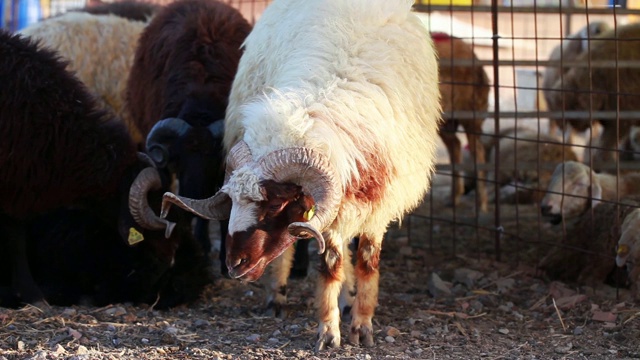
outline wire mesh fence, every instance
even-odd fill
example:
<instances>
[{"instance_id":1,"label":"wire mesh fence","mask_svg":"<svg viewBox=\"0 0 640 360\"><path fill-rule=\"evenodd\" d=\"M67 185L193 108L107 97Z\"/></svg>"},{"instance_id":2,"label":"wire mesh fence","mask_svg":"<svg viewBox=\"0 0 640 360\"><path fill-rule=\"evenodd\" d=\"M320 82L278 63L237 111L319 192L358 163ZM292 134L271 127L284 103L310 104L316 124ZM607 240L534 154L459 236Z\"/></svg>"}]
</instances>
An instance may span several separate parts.
<instances>
[{"instance_id":1,"label":"wire mesh fence","mask_svg":"<svg viewBox=\"0 0 640 360\"><path fill-rule=\"evenodd\" d=\"M539 268L546 276L578 281L612 281L619 287L638 276L631 266L640 247L632 241L635 229L640 227L630 215L638 205L633 195L640 195L640 185L635 176L640 167L640 89L640 5L640 1L588 0L523 1L471 0L420 0L415 5L416 12L430 32L440 57L441 91L446 122L442 127L437 167L432 189L422 206L405 218L401 226L389 231L406 233L412 245L446 256L466 256L489 257L508 262L520 262ZM25 25L26 1L2 0L2 26L15 30ZM84 1L42 0L31 5L38 7L36 19L52 16L74 7L93 5ZM241 11L249 21L255 22L271 1L265 0L225 0ZM171 1L158 0L153 3L165 4ZM624 246L617 246L624 234Z\"/></svg>"}]
</instances>

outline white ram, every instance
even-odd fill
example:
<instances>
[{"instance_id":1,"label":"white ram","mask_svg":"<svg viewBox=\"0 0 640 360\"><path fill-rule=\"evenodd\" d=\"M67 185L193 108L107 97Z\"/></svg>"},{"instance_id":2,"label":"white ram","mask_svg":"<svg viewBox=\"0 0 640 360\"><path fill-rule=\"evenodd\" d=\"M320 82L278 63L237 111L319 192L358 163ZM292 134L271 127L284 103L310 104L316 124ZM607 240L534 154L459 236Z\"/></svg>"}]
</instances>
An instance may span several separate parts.
<instances>
[{"instance_id":1,"label":"white ram","mask_svg":"<svg viewBox=\"0 0 640 360\"><path fill-rule=\"evenodd\" d=\"M197 201L166 194L163 209L165 216L170 202L209 219L230 219L227 241L227 264L230 276L249 281L260 279L269 263L289 264L291 251L287 251L298 237L315 237L322 255L316 297L319 318L317 350L340 345L340 304L344 310L351 306L352 321L348 339L352 343L373 346L372 319L378 296L379 260L383 236L391 222L397 220L420 203L429 187L432 174L441 115L438 82L438 67L432 41L423 24L411 11L412 0L363 0L341 1L311 0L276 0L266 10L245 42L245 50L233 85L226 119L227 179L222 189L213 198ZM348 243L353 236L360 236L355 270L349 259ZM286 266L275 266L275 283L285 281ZM281 292L273 301L282 305L286 299Z\"/></svg>"}]
</instances>

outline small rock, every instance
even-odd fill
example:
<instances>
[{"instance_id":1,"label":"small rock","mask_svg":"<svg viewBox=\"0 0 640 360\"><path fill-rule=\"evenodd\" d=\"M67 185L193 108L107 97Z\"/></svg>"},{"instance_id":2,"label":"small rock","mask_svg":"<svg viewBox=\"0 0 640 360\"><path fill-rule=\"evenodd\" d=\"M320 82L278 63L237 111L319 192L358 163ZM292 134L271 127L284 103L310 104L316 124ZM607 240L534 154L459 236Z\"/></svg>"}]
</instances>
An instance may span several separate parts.
<instances>
[{"instance_id":1,"label":"small rock","mask_svg":"<svg viewBox=\"0 0 640 360\"><path fill-rule=\"evenodd\" d=\"M301 327L300 326L296 324L293 324L288 327L290 331L291 330L297 330Z\"/></svg>"},{"instance_id":2,"label":"small rock","mask_svg":"<svg viewBox=\"0 0 640 360\"><path fill-rule=\"evenodd\" d=\"M252 334L248 336L247 335L246 339L251 342L258 342L260 339L260 335L256 334Z\"/></svg>"},{"instance_id":3,"label":"small rock","mask_svg":"<svg viewBox=\"0 0 640 360\"><path fill-rule=\"evenodd\" d=\"M451 295L451 292L449 288L446 284L436 273L432 272L429 276L427 282L427 288L433 297L439 297Z\"/></svg>"},{"instance_id":4,"label":"small rock","mask_svg":"<svg viewBox=\"0 0 640 360\"><path fill-rule=\"evenodd\" d=\"M88 349L84 346L83 345L79 345L76 351L76 354L81 355L87 354L89 353Z\"/></svg>"},{"instance_id":5,"label":"small rock","mask_svg":"<svg viewBox=\"0 0 640 360\"><path fill-rule=\"evenodd\" d=\"M395 338L391 336L386 336L385 339L385 341L389 343L393 343L395 342Z\"/></svg>"},{"instance_id":6,"label":"small rock","mask_svg":"<svg viewBox=\"0 0 640 360\"><path fill-rule=\"evenodd\" d=\"M389 336L396 337L400 335L400 331L396 328L391 326L388 326L385 331L386 335Z\"/></svg>"},{"instance_id":7,"label":"small rock","mask_svg":"<svg viewBox=\"0 0 640 360\"><path fill-rule=\"evenodd\" d=\"M69 336L73 337L76 340L80 339L82 336L82 334L78 331L74 329L70 328L68 328L68 332Z\"/></svg>"},{"instance_id":8,"label":"small rock","mask_svg":"<svg viewBox=\"0 0 640 360\"><path fill-rule=\"evenodd\" d=\"M276 338L272 338L274 337L270 338L267 340L269 344L270 343L277 343L280 341Z\"/></svg>"},{"instance_id":9,"label":"small rock","mask_svg":"<svg viewBox=\"0 0 640 360\"><path fill-rule=\"evenodd\" d=\"M74 316L78 313L77 312L75 309L71 308L66 308L62 313L63 316L69 316L67 317Z\"/></svg>"},{"instance_id":10,"label":"small rock","mask_svg":"<svg viewBox=\"0 0 640 360\"><path fill-rule=\"evenodd\" d=\"M36 354L28 359L31 360L47 360L47 355L45 351L39 350L41 351L36 352Z\"/></svg>"},{"instance_id":11,"label":"small rock","mask_svg":"<svg viewBox=\"0 0 640 360\"><path fill-rule=\"evenodd\" d=\"M150 340L146 338L142 338L141 341L142 343L147 344L151 341Z\"/></svg>"},{"instance_id":12,"label":"small rock","mask_svg":"<svg viewBox=\"0 0 640 360\"><path fill-rule=\"evenodd\" d=\"M592 319L593 321L610 322L615 322L617 318L617 315L613 313L604 311L594 311L593 314Z\"/></svg>"},{"instance_id":13,"label":"small rock","mask_svg":"<svg viewBox=\"0 0 640 360\"><path fill-rule=\"evenodd\" d=\"M10 324L7 326L7 330L14 331L12 330L16 330L16 326L14 324Z\"/></svg>"},{"instance_id":14,"label":"small rock","mask_svg":"<svg viewBox=\"0 0 640 360\"><path fill-rule=\"evenodd\" d=\"M53 346L52 351L54 353L58 355L64 354L66 351L63 346L59 345L61 344L57 344Z\"/></svg>"},{"instance_id":15,"label":"small rock","mask_svg":"<svg viewBox=\"0 0 640 360\"><path fill-rule=\"evenodd\" d=\"M561 354L565 354L569 353L572 348L572 343L568 343L567 345L563 346L559 346L555 348L555 352Z\"/></svg>"},{"instance_id":16,"label":"small rock","mask_svg":"<svg viewBox=\"0 0 640 360\"><path fill-rule=\"evenodd\" d=\"M576 335L582 335L584 330L583 327L577 326L579 327L574 328L573 334Z\"/></svg>"},{"instance_id":17,"label":"small rock","mask_svg":"<svg viewBox=\"0 0 640 360\"><path fill-rule=\"evenodd\" d=\"M519 321L523 321L524 320L524 316L518 312L514 311L513 313L512 311L513 316Z\"/></svg>"},{"instance_id":18,"label":"small rock","mask_svg":"<svg viewBox=\"0 0 640 360\"><path fill-rule=\"evenodd\" d=\"M422 334L421 332L416 330L412 330L410 333L411 337L416 338L420 338Z\"/></svg>"},{"instance_id":19,"label":"small rock","mask_svg":"<svg viewBox=\"0 0 640 360\"><path fill-rule=\"evenodd\" d=\"M112 316L114 317L123 315L127 313L125 309L122 307L118 307L112 307L103 311L107 315Z\"/></svg>"},{"instance_id":20,"label":"small rock","mask_svg":"<svg viewBox=\"0 0 640 360\"><path fill-rule=\"evenodd\" d=\"M25 349L25 343L22 341L18 341L17 344L17 350L20 351L24 351Z\"/></svg>"},{"instance_id":21,"label":"small rock","mask_svg":"<svg viewBox=\"0 0 640 360\"><path fill-rule=\"evenodd\" d=\"M484 306L481 301L475 300L471 300L469 303L472 309L478 312L480 312L483 310Z\"/></svg>"},{"instance_id":22,"label":"small rock","mask_svg":"<svg viewBox=\"0 0 640 360\"><path fill-rule=\"evenodd\" d=\"M255 293L251 290L249 290L245 292L244 296L247 297L252 297L254 294Z\"/></svg>"},{"instance_id":23,"label":"small rock","mask_svg":"<svg viewBox=\"0 0 640 360\"><path fill-rule=\"evenodd\" d=\"M505 334L505 335L509 333L509 330L505 328L500 328L498 331L499 333L504 334Z\"/></svg>"},{"instance_id":24,"label":"small rock","mask_svg":"<svg viewBox=\"0 0 640 360\"><path fill-rule=\"evenodd\" d=\"M417 350L416 348L413 352L414 354L419 355L424 351L423 349L419 348Z\"/></svg>"},{"instance_id":25,"label":"small rock","mask_svg":"<svg viewBox=\"0 0 640 360\"><path fill-rule=\"evenodd\" d=\"M171 335L177 335L179 330L176 327L170 326L166 328L165 328L164 332Z\"/></svg>"},{"instance_id":26,"label":"small rock","mask_svg":"<svg viewBox=\"0 0 640 360\"><path fill-rule=\"evenodd\" d=\"M459 268L454 271L454 280L465 285L469 288L473 288L477 280L485 276L484 274L478 271L466 268Z\"/></svg>"},{"instance_id":27,"label":"small rock","mask_svg":"<svg viewBox=\"0 0 640 360\"><path fill-rule=\"evenodd\" d=\"M511 310L508 306L504 305L500 305L498 308L498 310L502 311L506 313L512 312L511 311Z\"/></svg>"},{"instance_id":28,"label":"small rock","mask_svg":"<svg viewBox=\"0 0 640 360\"><path fill-rule=\"evenodd\" d=\"M111 332L116 332L116 328L115 326L111 324L107 324L106 331Z\"/></svg>"},{"instance_id":29,"label":"small rock","mask_svg":"<svg viewBox=\"0 0 640 360\"><path fill-rule=\"evenodd\" d=\"M496 285L497 287L498 293L504 293L510 290L515 284L515 279L511 278L501 278L496 281Z\"/></svg>"},{"instance_id":30,"label":"small rock","mask_svg":"<svg viewBox=\"0 0 640 360\"><path fill-rule=\"evenodd\" d=\"M421 319L409 318L408 321L410 325L414 326L416 323L417 322L421 321Z\"/></svg>"},{"instance_id":31,"label":"small rock","mask_svg":"<svg viewBox=\"0 0 640 360\"><path fill-rule=\"evenodd\" d=\"M201 328L206 327L210 325L210 322L206 320L202 319L196 319L193 324L197 328Z\"/></svg>"},{"instance_id":32,"label":"small rock","mask_svg":"<svg viewBox=\"0 0 640 360\"><path fill-rule=\"evenodd\" d=\"M273 338L274 337L278 337L277 336L281 335L281 331L277 329L272 333Z\"/></svg>"}]
</instances>

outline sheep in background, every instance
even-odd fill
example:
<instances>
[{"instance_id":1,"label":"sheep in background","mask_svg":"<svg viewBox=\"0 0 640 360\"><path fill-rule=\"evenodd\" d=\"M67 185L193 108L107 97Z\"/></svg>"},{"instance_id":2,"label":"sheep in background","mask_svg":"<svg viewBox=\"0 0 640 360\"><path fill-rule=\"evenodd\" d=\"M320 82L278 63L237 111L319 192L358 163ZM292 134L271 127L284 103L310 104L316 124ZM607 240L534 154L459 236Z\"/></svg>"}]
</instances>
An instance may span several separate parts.
<instances>
[{"instance_id":1,"label":"sheep in background","mask_svg":"<svg viewBox=\"0 0 640 360\"><path fill-rule=\"evenodd\" d=\"M619 267L624 267L628 275L632 293L635 298L640 298L640 209L636 208L629 213L624 219L621 229L621 235L616 247L616 265Z\"/></svg>"},{"instance_id":2,"label":"sheep in background","mask_svg":"<svg viewBox=\"0 0 640 360\"><path fill-rule=\"evenodd\" d=\"M622 198L632 195L640 195L640 173L631 172L623 174L619 177L605 173L597 173L584 164L574 161L567 161L556 166L545 195L541 202L541 212L543 216L547 217L552 224L558 224L565 219L574 218L583 214L589 207L593 207L602 201L616 201L617 197Z\"/></svg>"},{"instance_id":3,"label":"sheep in background","mask_svg":"<svg viewBox=\"0 0 640 360\"><path fill-rule=\"evenodd\" d=\"M225 148L229 150L227 161L228 178L220 191L210 199L196 200L166 194L162 213L166 214L170 202L207 219L230 219L227 240L227 266L232 277L248 281L258 280L271 263L268 289L277 307L286 304L286 281L291 261L292 246L298 238L316 238L321 256L315 303L318 309L318 334L316 351L341 345L340 315L350 313L352 318L348 339L353 344L374 345L373 316L378 296L379 262L383 236L389 224L419 204L428 190L436 156L436 138L441 119L438 83L438 65L433 44L422 22L411 11L413 0L362 0L340 1L308 0L275 0L264 12L245 42L245 48L232 89L225 125ZM349 243L354 236L359 236L355 270L350 260Z\"/></svg>"},{"instance_id":4,"label":"sheep in background","mask_svg":"<svg viewBox=\"0 0 640 360\"><path fill-rule=\"evenodd\" d=\"M129 240L132 231L163 230L168 236L175 225L156 216L148 204L147 193L162 186L162 180L157 170L149 165L148 158L137 154L134 142L121 121L108 112L99 109L97 103L81 82L67 70L67 64L52 50L39 46L35 40L0 30L0 84L11 91L0 92L0 227L1 237L10 255L13 290L22 301L32 303L43 301L43 294L33 279L25 253L26 222L36 215L67 206L83 207L98 214L118 214L117 228L123 239Z\"/></svg>"},{"instance_id":5,"label":"sheep in background","mask_svg":"<svg viewBox=\"0 0 640 360\"><path fill-rule=\"evenodd\" d=\"M138 39L147 23L139 21L132 21L116 15L94 15L82 12L69 12L59 16L50 18L31 25L21 30L21 34L38 40L40 44L54 50L68 62L67 69L73 72L89 89L96 97L101 107L110 109L126 123L135 143L139 145L144 143L143 135L134 123L126 111L124 102L127 77L132 66Z\"/></svg>"},{"instance_id":6,"label":"sheep in background","mask_svg":"<svg viewBox=\"0 0 640 360\"><path fill-rule=\"evenodd\" d=\"M224 152L222 147L223 123L231 86L242 53L241 46L252 27L235 8L221 2L208 0L181 0L168 5L158 12L141 36L127 85L127 105L133 120L145 138L147 151L160 168L167 169L178 178L178 193L184 196L202 199L214 195L224 183ZM196 237L208 254L211 246L207 221L198 218L195 227ZM222 274L226 273L224 241L227 233L227 221L220 221L221 241L220 257Z\"/></svg>"},{"instance_id":7,"label":"sheep in background","mask_svg":"<svg viewBox=\"0 0 640 360\"><path fill-rule=\"evenodd\" d=\"M455 65L455 61L478 61L477 57L473 51L473 46L458 38L452 37L447 34L433 32L431 36L434 42L440 62L440 89L443 111L452 115L440 127L439 133L448 150L451 165L463 163L461 144L456 134L457 126L462 126L466 134L470 152L478 165L486 162L484 149L480 140L484 118L478 114L476 118L458 118L456 112L475 112L482 113L488 110L489 81L486 73L481 65ZM452 177L451 201L453 205L459 205L461 197L464 193L464 179L457 170L453 170ZM486 212L488 204L487 194L484 181L476 181L477 191L477 201L481 211ZM476 178L485 179L485 170L478 170Z\"/></svg>"},{"instance_id":8,"label":"sheep in background","mask_svg":"<svg viewBox=\"0 0 640 360\"><path fill-rule=\"evenodd\" d=\"M96 15L114 15L125 18L129 20L146 22L149 21L154 14L161 9L160 5L147 2L131 1L117 1L115 2L101 3L79 9L74 9L69 11L77 11L84 12Z\"/></svg>"},{"instance_id":9,"label":"sheep in background","mask_svg":"<svg viewBox=\"0 0 640 360\"><path fill-rule=\"evenodd\" d=\"M552 96L548 107L558 110L575 111L635 111L639 110L638 99L640 92L640 68L627 66L621 64L616 67L599 67L595 65L591 67L584 66L572 67L566 72L563 78L558 79L552 87L552 91L556 92L556 96ZM602 61L637 61L640 57L640 23L631 23L602 33L590 42L590 51L580 54L575 60L584 63ZM631 126L640 124L640 120L623 119L619 122L615 119L607 118L599 119L594 116L594 120L598 121L602 127L602 132L598 140L599 146L606 150L596 149L592 157L593 161L610 162L617 157L618 132L621 136L626 136ZM575 129L582 129L590 122L586 119L567 118L567 122Z\"/></svg>"},{"instance_id":10,"label":"sheep in background","mask_svg":"<svg viewBox=\"0 0 640 360\"><path fill-rule=\"evenodd\" d=\"M538 267L551 279L569 282L575 282L592 286L598 284L606 283L613 286L624 287L629 285L627 272L623 269L617 268L615 258L618 241L624 233L624 224L628 216L633 213L640 205L640 197L634 196L624 198L624 206L613 203L603 203L579 216L571 223L567 225L566 236L560 240L558 237L558 245L551 247L545 256L540 260ZM556 235L560 237L561 231L555 231Z\"/></svg>"},{"instance_id":11,"label":"sheep in background","mask_svg":"<svg viewBox=\"0 0 640 360\"><path fill-rule=\"evenodd\" d=\"M531 203L538 203L549 183L554 169L557 163L577 160L577 156L570 147L563 145L559 138L541 133L537 130L526 128L509 128L500 132L500 136L494 138L489 151L488 159L490 164L495 164L498 156L500 163L500 172L496 175L493 170L488 173L489 183L496 181L502 186L516 183L523 188L503 188L501 198L506 202ZM499 152L497 155L495 141L499 141Z\"/></svg>"},{"instance_id":12,"label":"sheep in background","mask_svg":"<svg viewBox=\"0 0 640 360\"><path fill-rule=\"evenodd\" d=\"M589 41L604 32L609 30L610 26L606 23L601 21L596 21L590 23L577 32L570 35L552 50L548 59L550 61L560 61L564 62L573 61L582 53L589 51ZM562 102L555 98L561 95L551 89L554 85L570 68L569 66L562 68L554 66L547 66L543 72L542 85L543 95L549 111L562 111ZM551 117L549 124L549 135L556 135L558 128L569 136L567 142L573 144L575 143L573 128L566 128L563 119L560 119ZM575 130L582 132L589 128L589 123L585 121L573 123Z\"/></svg>"}]
</instances>

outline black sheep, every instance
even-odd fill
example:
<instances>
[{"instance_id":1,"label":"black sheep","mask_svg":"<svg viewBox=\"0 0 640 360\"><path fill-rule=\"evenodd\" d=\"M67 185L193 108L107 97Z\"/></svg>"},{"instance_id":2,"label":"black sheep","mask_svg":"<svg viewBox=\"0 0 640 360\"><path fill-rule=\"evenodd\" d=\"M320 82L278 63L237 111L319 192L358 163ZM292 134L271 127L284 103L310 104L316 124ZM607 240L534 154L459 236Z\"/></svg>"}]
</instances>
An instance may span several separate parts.
<instances>
[{"instance_id":1,"label":"black sheep","mask_svg":"<svg viewBox=\"0 0 640 360\"><path fill-rule=\"evenodd\" d=\"M12 289L22 301L32 303L43 301L43 294L34 281L27 261L25 224L37 215L66 206L84 207L99 216L118 214L117 226L121 236L127 240L131 227L141 232L143 228L170 231L172 227L167 221L159 218L148 205L146 195L150 189L161 187L161 179L157 171L137 155L135 146L123 122L106 111L98 110L95 100L80 81L65 69L66 65L53 51L39 47L35 41L0 30L0 84L6 91L0 92L0 238L11 258Z\"/></svg>"},{"instance_id":2,"label":"black sheep","mask_svg":"<svg viewBox=\"0 0 640 360\"><path fill-rule=\"evenodd\" d=\"M161 169L165 167L177 175L180 194L196 198L205 198L211 196L222 186L224 178L224 154L222 149L223 123L230 89L242 51L240 46L252 28L237 9L221 2L210 0L181 0L166 6L157 13L141 36L127 85L127 104L134 122L147 138L146 146L150 155ZM208 231L208 222L197 218L195 233L207 254L211 247ZM221 228L223 243L227 233L227 224L223 221ZM222 261L223 272L227 269ZM224 249L220 257L224 260Z\"/></svg>"}]
</instances>

